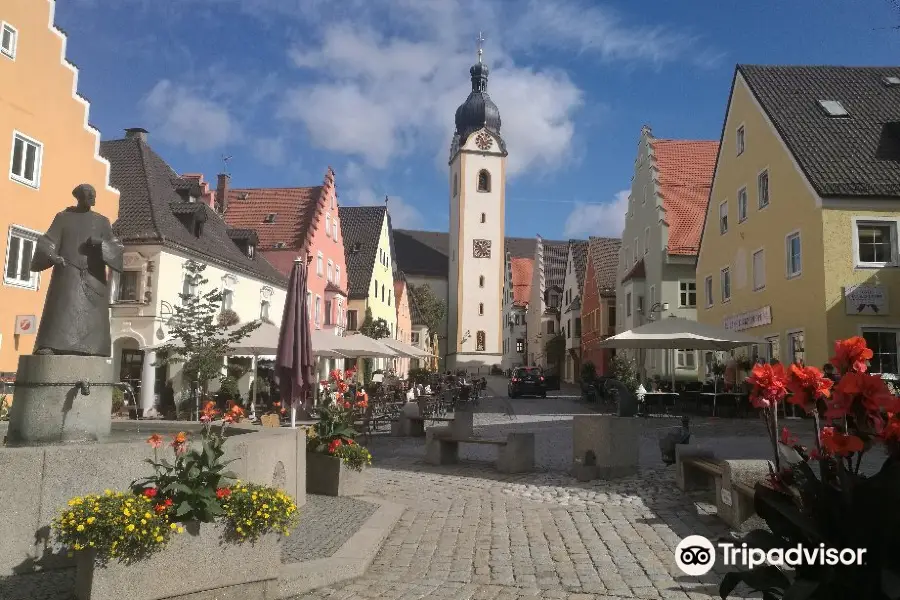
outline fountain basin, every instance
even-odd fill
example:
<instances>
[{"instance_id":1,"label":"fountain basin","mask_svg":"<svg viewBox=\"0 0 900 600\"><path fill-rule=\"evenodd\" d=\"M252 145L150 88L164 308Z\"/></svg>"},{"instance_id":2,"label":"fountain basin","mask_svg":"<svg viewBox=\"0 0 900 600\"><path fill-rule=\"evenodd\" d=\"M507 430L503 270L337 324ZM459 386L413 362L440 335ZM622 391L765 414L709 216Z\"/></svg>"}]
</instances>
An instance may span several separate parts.
<instances>
[{"instance_id":1,"label":"fountain basin","mask_svg":"<svg viewBox=\"0 0 900 600\"><path fill-rule=\"evenodd\" d=\"M0 447L0 545L0 576L74 566L74 560L52 543L50 524L71 497L102 492L106 489L127 490L132 481L150 473L151 467L144 461L153 455L145 439L152 433L168 434L183 430L199 436L199 423L153 421L124 421L113 423L108 443L52 445L32 447ZM281 488L294 497L299 507L306 503L306 442L304 429L266 428L242 424L231 427L224 448L228 459L238 459L229 466L242 480Z\"/></svg>"}]
</instances>

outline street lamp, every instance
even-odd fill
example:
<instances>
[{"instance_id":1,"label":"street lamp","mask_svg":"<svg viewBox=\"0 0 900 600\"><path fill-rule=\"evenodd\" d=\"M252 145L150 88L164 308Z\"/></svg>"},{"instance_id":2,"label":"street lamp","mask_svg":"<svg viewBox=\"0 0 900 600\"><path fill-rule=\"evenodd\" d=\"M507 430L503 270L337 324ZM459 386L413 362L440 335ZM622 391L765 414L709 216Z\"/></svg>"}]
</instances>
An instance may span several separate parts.
<instances>
[{"instance_id":1,"label":"street lamp","mask_svg":"<svg viewBox=\"0 0 900 600\"><path fill-rule=\"evenodd\" d=\"M647 315L645 319L649 322L654 322L656 313L660 314L669 310L669 302L657 302L650 306L650 307L646 312L642 310L638 312L643 316ZM642 369L644 373L644 379L648 378L647 377L646 354L645 356L645 352L642 356Z\"/></svg>"}]
</instances>

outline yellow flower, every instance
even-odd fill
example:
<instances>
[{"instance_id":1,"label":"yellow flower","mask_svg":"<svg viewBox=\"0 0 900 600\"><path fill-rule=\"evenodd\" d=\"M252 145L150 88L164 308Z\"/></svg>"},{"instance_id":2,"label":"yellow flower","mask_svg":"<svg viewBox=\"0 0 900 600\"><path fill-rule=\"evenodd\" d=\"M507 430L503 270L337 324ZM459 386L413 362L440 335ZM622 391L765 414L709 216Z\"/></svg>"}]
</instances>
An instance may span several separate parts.
<instances>
[{"instance_id":1,"label":"yellow flower","mask_svg":"<svg viewBox=\"0 0 900 600\"><path fill-rule=\"evenodd\" d=\"M147 520L145 519L141 519L140 523L142 524L140 525L145 525L147 524Z\"/></svg>"},{"instance_id":2,"label":"yellow flower","mask_svg":"<svg viewBox=\"0 0 900 600\"><path fill-rule=\"evenodd\" d=\"M128 524L128 525L126 528L128 532L134 531L135 527L135 525L133 524Z\"/></svg>"},{"instance_id":3,"label":"yellow flower","mask_svg":"<svg viewBox=\"0 0 900 600\"><path fill-rule=\"evenodd\" d=\"M156 538L156 542L162 542L164 540L163 536L157 536Z\"/></svg>"},{"instance_id":4,"label":"yellow flower","mask_svg":"<svg viewBox=\"0 0 900 600\"><path fill-rule=\"evenodd\" d=\"M177 528L177 524L175 523L171 523L170 525L170 529L175 530Z\"/></svg>"},{"instance_id":5,"label":"yellow flower","mask_svg":"<svg viewBox=\"0 0 900 600\"><path fill-rule=\"evenodd\" d=\"M184 529L182 527L178 527L177 530L178 534L183 533Z\"/></svg>"},{"instance_id":6,"label":"yellow flower","mask_svg":"<svg viewBox=\"0 0 900 600\"><path fill-rule=\"evenodd\" d=\"M76 550L80 550L84 547L80 544L76 542L74 545L74 549Z\"/></svg>"},{"instance_id":7,"label":"yellow flower","mask_svg":"<svg viewBox=\"0 0 900 600\"><path fill-rule=\"evenodd\" d=\"M84 531L85 528L83 524L79 524L76 529L78 532Z\"/></svg>"},{"instance_id":8,"label":"yellow flower","mask_svg":"<svg viewBox=\"0 0 900 600\"><path fill-rule=\"evenodd\" d=\"M147 512L146 512L144 516L145 519L151 519L152 517L151 513Z\"/></svg>"},{"instance_id":9,"label":"yellow flower","mask_svg":"<svg viewBox=\"0 0 900 600\"><path fill-rule=\"evenodd\" d=\"M94 523L96 519L95 517L91 516L92 517L88 517L86 521L89 525Z\"/></svg>"},{"instance_id":10,"label":"yellow flower","mask_svg":"<svg viewBox=\"0 0 900 600\"><path fill-rule=\"evenodd\" d=\"M126 508L123 510L123 514L127 517L127 516L131 516L131 512Z\"/></svg>"}]
</instances>

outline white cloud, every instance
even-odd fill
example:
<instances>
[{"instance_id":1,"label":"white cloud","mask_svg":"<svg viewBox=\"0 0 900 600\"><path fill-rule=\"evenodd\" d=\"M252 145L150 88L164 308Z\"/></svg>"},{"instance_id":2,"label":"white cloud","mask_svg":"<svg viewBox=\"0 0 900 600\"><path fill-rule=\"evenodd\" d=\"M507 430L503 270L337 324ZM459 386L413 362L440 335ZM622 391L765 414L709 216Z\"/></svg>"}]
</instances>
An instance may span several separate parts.
<instances>
[{"instance_id":1,"label":"white cloud","mask_svg":"<svg viewBox=\"0 0 900 600\"><path fill-rule=\"evenodd\" d=\"M628 208L628 197L631 190L623 190L616 193L613 200L599 204L577 204L566 220L564 231L567 238L585 238L589 236L612 237L620 237L624 229L625 218Z\"/></svg>"},{"instance_id":2,"label":"white cloud","mask_svg":"<svg viewBox=\"0 0 900 600\"><path fill-rule=\"evenodd\" d=\"M382 205L385 201L385 194L376 191L369 168L351 160L337 175L337 182L342 203L348 203L367 206L375 206ZM414 206L404 201L402 197L388 194L388 207L391 217L392 227L397 228L416 229L421 227L424 222L423 214Z\"/></svg>"},{"instance_id":3,"label":"white cloud","mask_svg":"<svg viewBox=\"0 0 900 600\"><path fill-rule=\"evenodd\" d=\"M220 148L241 136L240 126L232 117L225 107L204 97L190 88L165 79L158 82L153 88L141 101L141 108L152 134L171 144L184 146L189 152L200 153Z\"/></svg>"},{"instance_id":4,"label":"white cloud","mask_svg":"<svg viewBox=\"0 0 900 600\"><path fill-rule=\"evenodd\" d=\"M280 137L271 138L263 137L253 141L252 146L254 150L254 155L258 162L270 166L280 166L284 164L286 156L286 151L284 139Z\"/></svg>"}]
</instances>

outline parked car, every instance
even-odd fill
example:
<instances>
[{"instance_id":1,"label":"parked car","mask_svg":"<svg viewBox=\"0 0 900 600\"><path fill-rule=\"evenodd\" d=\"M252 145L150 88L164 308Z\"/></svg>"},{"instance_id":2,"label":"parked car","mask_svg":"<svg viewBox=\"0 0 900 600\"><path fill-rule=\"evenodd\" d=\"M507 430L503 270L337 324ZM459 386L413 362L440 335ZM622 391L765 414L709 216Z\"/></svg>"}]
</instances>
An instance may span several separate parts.
<instances>
[{"instance_id":1,"label":"parked car","mask_svg":"<svg viewBox=\"0 0 900 600\"><path fill-rule=\"evenodd\" d=\"M542 370L538 367L518 367L513 372L508 384L508 394L509 398L514 398L528 395L546 397L547 393L547 385Z\"/></svg>"}]
</instances>

